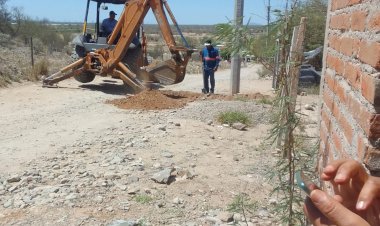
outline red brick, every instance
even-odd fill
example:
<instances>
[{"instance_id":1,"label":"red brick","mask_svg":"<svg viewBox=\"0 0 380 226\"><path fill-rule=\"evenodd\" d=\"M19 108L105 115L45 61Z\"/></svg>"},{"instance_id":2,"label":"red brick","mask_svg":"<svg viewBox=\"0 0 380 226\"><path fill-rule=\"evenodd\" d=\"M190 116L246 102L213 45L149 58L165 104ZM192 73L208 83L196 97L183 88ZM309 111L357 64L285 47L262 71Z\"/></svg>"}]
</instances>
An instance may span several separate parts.
<instances>
[{"instance_id":1,"label":"red brick","mask_svg":"<svg viewBox=\"0 0 380 226\"><path fill-rule=\"evenodd\" d=\"M356 11L352 13L351 18L351 29L355 31L364 31L366 27L366 22L368 14L368 12L366 11Z\"/></svg>"},{"instance_id":2,"label":"red brick","mask_svg":"<svg viewBox=\"0 0 380 226\"><path fill-rule=\"evenodd\" d=\"M338 121L341 128L343 132L346 139L350 145L352 145L353 135L353 126L352 128L351 124L345 116L341 114Z\"/></svg>"},{"instance_id":3,"label":"red brick","mask_svg":"<svg viewBox=\"0 0 380 226\"><path fill-rule=\"evenodd\" d=\"M331 121L330 117L325 109L322 109L321 114L322 124L323 122L326 128L328 133L332 132L331 131Z\"/></svg>"},{"instance_id":4,"label":"red brick","mask_svg":"<svg viewBox=\"0 0 380 226\"><path fill-rule=\"evenodd\" d=\"M325 122L323 121L321 122L320 131L320 136L321 142L326 143L328 142L328 132L326 128Z\"/></svg>"},{"instance_id":5,"label":"red brick","mask_svg":"<svg viewBox=\"0 0 380 226\"><path fill-rule=\"evenodd\" d=\"M341 154L343 149L342 148L342 141L340 137L336 131L333 131L332 134L332 141L336 151Z\"/></svg>"},{"instance_id":6,"label":"red brick","mask_svg":"<svg viewBox=\"0 0 380 226\"><path fill-rule=\"evenodd\" d=\"M361 3L363 1L361 0L332 0L332 11L334 11L340 9L357 4Z\"/></svg>"},{"instance_id":7,"label":"red brick","mask_svg":"<svg viewBox=\"0 0 380 226\"><path fill-rule=\"evenodd\" d=\"M360 3L364 0L349 0L348 3L349 6L355 5Z\"/></svg>"},{"instance_id":8,"label":"red brick","mask_svg":"<svg viewBox=\"0 0 380 226\"><path fill-rule=\"evenodd\" d=\"M380 102L380 78L379 80L378 76L372 76L365 73L362 74L361 90L363 97L367 99L370 103L374 105L379 106Z\"/></svg>"},{"instance_id":9,"label":"red brick","mask_svg":"<svg viewBox=\"0 0 380 226\"><path fill-rule=\"evenodd\" d=\"M328 67L331 69L335 70L335 71L338 75L342 76L344 73L345 62L338 57L328 54L327 57L326 62Z\"/></svg>"},{"instance_id":10,"label":"red brick","mask_svg":"<svg viewBox=\"0 0 380 226\"><path fill-rule=\"evenodd\" d=\"M360 46L361 39L360 41L360 39L352 38L352 56L356 59L358 58L358 54Z\"/></svg>"},{"instance_id":11,"label":"red brick","mask_svg":"<svg viewBox=\"0 0 380 226\"><path fill-rule=\"evenodd\" d=\"M325 76L324 75L325 82L330 90L334 90L335 88L335 82L334 78L330 73L326 71Z\"/></svg>"},{"instance_id":12,"label":"red brick","mask_svg":"<svg viewBox=\"0 0 380 226\"><path fill-rule=\"evenodd\" d=\"M334 92L338 97L340 101L340 102L346 104L347 99L346 95L349 90L346 90L346 88L342 86L343 85L337 82L335 86Z\"/></svg>"},{"instance_id":13,"label":"red brick","mask_svg":"<svg viewBox=\"0 0 380 226\"><path fill-rule=\"evenodd\" d=\"M347 56L351 56L353 51L352 49L353 45L353 40L351 38L347 37L345 37L341 38L340 52L345 55Z\"/></svg>"},{"instance_id":14,"label":"red brick","mask_svg":"<svg viewBox=\"0 0 380 226\"><path fill-rule=\"evenodd\" d=\"M340 117L340 110L339 106L340 106L338 102L333 102L333 106L332 110L333 118L334 116L337 121Z\"/></svg>"},{"instance_id":15,"label":"red brick","mask_svg":"<svg viewBox=\"0 0 380 226\"><path fill-rule=\"evenodd\" d=\"M367 153L368 147L368 141L366 137L362 135L358 135L357 138L358 150L356 151L358 151L357 155L358 155L359 160L363 161L365 159L363 159L366 153Z\"/></svg>"},{"instance_id":16,"label":"red brick","mask_svg":"<svg viewBox=\"0 0 380 226\"><path fill-rule=\"evenodd\" d=\"M334 58L331 54L327 54L326 59L326 63L328 68L333 69L333 62Z\"/></svg>"},{"instance_id":17,"label":"red brick","mask_svg":"<svg viewBox=\"0 0 380 226\"><path fill-rule=\"evenodd\" d=\"M330 48L334 49L338 51L340 50L340 44L341 42L339 37L334 35L331 35L329 38L329 44Z\"/></svg>"},{"instance_id":18,"label":"red brick","mask_svg":"<svg viewBox=\"0 0 380 226\"><path fill-rule=\"evenodd\" d=\"M345 67L346 62L342 60L343 59L338 57L336 58L335 59L335 70L338 75L342 76L344 75Z\"/></svg>"},{"instance_id":19,"label":"red brick","mask_svg":"<svg viewBox=\"0 0 380 226\"><path fill-rule=\"evenodd\" d=\"M363 40L363 41L360 42L359 59L365 63L369 64L370 65L375 68L375 69L380 70L380 43L378 42L374 42L368 41L368 42Z\"/></svg>"},{"instance_id":20,"label":"red brick","mask_svg":"<svg viewBox=\"0 0 380 226\"><path fill-rule=\"evenodd\" d=\"M350 15L345 13L344 14L340 14L332 16L330 20L330 28L334 29L345 30L349 30L351 26L350 17Z\"/></svg>"},{"instance_id":21,"label":"red brick","mask_svg":"<svg viewBox=\"0 0 380 226\"><path fill-rule=\"evenodd\" d=\"M370 121L373 116L374 118L374 113L370 112L366 107L366 106L361 103L352 93L351 93L347 95L347 104L349 111L353 114L351 114L357 122L359 125L365 132L367 136L369 135L370 127Z\"/></svg>"},{"instance_id":22,"label":"red brick","mask_svg":"<svg viewBox=\"0 0 380 226\"><path fill-rule=\"evenodd\" d=\"M324 103L328 109L332 112L333 106L333 99L328 93L326 89L324 89L323 94L323 99Z\"/></svg>"},{"instance_id":23,"label":"red brick","mask_svg":"<svg viewBox=\"0 0 380 226\"><path fill-rule=\"evenodd\" d=\"M344 76L352 87L357 90L360 90L361 86L361 71L359 67L360 66L354 65L351 63L346 63L345 73Z\"/></svg>"},{"instance_id":24,"label":"red brick","mask_svg":"<svg viewBox=\"0 0 380 226\"><path fill-rule=\"evenodd\" d=\"M380 31L380 11L375 11L377 12L373 12L372 15L369 20L368 29L372 31Z\"/></svg>"}]
</instances>

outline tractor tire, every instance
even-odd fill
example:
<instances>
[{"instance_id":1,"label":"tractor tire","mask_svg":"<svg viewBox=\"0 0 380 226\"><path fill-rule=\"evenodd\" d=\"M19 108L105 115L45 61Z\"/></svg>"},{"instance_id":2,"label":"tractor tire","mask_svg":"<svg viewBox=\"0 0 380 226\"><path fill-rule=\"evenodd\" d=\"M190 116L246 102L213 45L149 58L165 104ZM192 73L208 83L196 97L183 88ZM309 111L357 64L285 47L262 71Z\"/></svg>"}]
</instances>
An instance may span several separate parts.
<instances>
[{"instance_id":1,"label":"tractor tire","mask_svg":"<svg viewBox=\"0 0 380 226\"><path fill-rule=\"evenodd\" d=\"M83 83L87 83L92 82L95 78L95 74L94 74L90 72L84 72L84 73L74 76L74 79L78 81L79 82Z\"/></svg>"},{"instance_id":2,"label":"tractor tire","mask_svg":"<svg viewBox=\"0 0 380 226\"><path fill-rule=\"evenodd\" d=\"M136 74L137 78L140 82L145 81L150 79L148 78L144 78L145 73L142 73L142 70L140 69L142 65L143 59L143 55L141 46L140 45L135 48L128 49L128 50L122 61L124 65L128 67L132 72ZM126 83L124 82L125 87L128 93L136 93L142 90L135 90ZM144 62L146 66L147 64L147 59L144 59Z\"/></svg>"},{"instance_id":3,"label":"tractor tire","mask_svg":"<svg viewBox=\"0 0 380 226\"><path fill-rule=\"evenodd\" d=\"M75 53L81 58L85 57L86 55L86 51L84 47L79 45L76 45L75 48Z\"/></svg>"},{"instance_id":4,"label":"tractor tire","mask_svg":"<svg viewBox=\"0 0 380 226\"><path fill-rule=\"evenodd\" d=\"M128 50L122 61L124 65L128 67L132 72L136 74L138 79L141 81L148 79L150 78L144 78L144 73L141 73L142 70L140 69L143 65L141 64L147 65L147 59L143 59L143 55L141 46L140 45L135 48L131 49L128 49Z\"/></svg>"}]
</instances>

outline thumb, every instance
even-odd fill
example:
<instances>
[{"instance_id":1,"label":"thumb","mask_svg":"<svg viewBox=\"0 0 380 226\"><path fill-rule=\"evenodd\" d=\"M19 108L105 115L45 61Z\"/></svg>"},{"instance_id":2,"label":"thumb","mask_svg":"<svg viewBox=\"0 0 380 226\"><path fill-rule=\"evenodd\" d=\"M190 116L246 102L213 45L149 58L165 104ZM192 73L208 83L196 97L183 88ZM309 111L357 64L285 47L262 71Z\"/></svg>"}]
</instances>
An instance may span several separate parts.
<instances>
[{"instance_id":1,"label":"thumb","mask_svg":"<svg viewBox=\"0 0 380 226\"><path fill-rule=\"evenodd\" d=\"M310 195L310 197L315 206L319 209L319 211L329 219L335 224L339 226L369 226L368 222L367 222L356 214L345 207L343 205L321 190L313 190Z\"/></svg>"}]
</instances>

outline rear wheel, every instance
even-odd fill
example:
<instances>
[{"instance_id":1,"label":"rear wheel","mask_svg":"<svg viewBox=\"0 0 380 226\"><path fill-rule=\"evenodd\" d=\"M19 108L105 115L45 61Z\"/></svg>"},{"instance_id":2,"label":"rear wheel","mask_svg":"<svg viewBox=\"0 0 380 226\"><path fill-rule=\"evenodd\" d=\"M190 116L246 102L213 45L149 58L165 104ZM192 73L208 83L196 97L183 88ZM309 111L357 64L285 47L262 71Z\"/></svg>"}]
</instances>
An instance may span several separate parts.
<instances>
[{"instance_id":1,"label":"rear wheel","mask_svg":"<svg viewBox=\"0 0 380 226\"><path fill-rule=\"evenodd\" d=\"M141 69L142 66L147 64L147 60L143 59L143 55L141 46L138 46L135 48L128 49L128 50L125 56L122 61L125 66L135 74L136 74L137 78L140 82L148 81L151 79L146 77L147 74ZM126 87L127 92L131 93L135 93L140 91L142 90L135 90L129 85L125 82L123 83Z\"/></svg>"}]
</instances>

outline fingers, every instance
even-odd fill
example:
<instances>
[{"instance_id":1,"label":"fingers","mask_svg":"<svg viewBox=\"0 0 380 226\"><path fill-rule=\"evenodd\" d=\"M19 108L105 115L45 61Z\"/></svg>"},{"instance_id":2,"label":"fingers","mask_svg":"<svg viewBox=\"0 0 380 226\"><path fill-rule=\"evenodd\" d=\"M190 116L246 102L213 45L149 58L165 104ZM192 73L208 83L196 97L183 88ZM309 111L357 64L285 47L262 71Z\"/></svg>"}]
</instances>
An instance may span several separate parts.
<instances>
[{"instance_id":1,"label":"fingers","mask_svg":"<svg viewBox=\"0 0 380 226\"><path fill-rule=\"evenodd\" d=\"M331 223L314 205L309 197L307 197L305 201L305 203L303 207L303 210L306 216L309 220L314 226L324 226L331 225Z\"/></svg>"},{"instance_id":2,"label":"fingers","mask_svg":"<svg viewBox=\"0 0 380 226\"><path fill-rule=\"evenodd\" d=\"M377 197L380 197L380 178L376 177L370 176L364 185L359 195L357 204L356 205L356 209L359 210L364 210L368 208Z\"/></svg>"},{"instance_id":3,"label":"fingers","mask_svg":"<svg viewBox=\"0 0 380 226\"><path fill-rule=\"evenodd\" d=\"M321 214L327 218L333 223L337 225L346 226L365 226L370 225L366 221L357 215L346 208L336 200L328 195L324 192L320 190L315 190L310 193L310 198L315 207L318 209ZM313 224L318 225L325 225L321 224L323 217L321 216L318 217L318 214L314 214L317 212L312 212L312 214L309 213Z\"/></svg>"},{"instance_id":4,"label":"fingers","mask_svg":"<svg viewBox=\"0 0 380 226\"><path fill-rule=\"evenodd\" d=\"M363 183L367 180L368 176L365 170L361 164L354 160L338 160L330 163L323 171L322 176L321 174L321 179L327 181L333 181L338 184L341 184L349 182L352 178L356 183L360 182Z\"/></svg>"}]
</instances>

